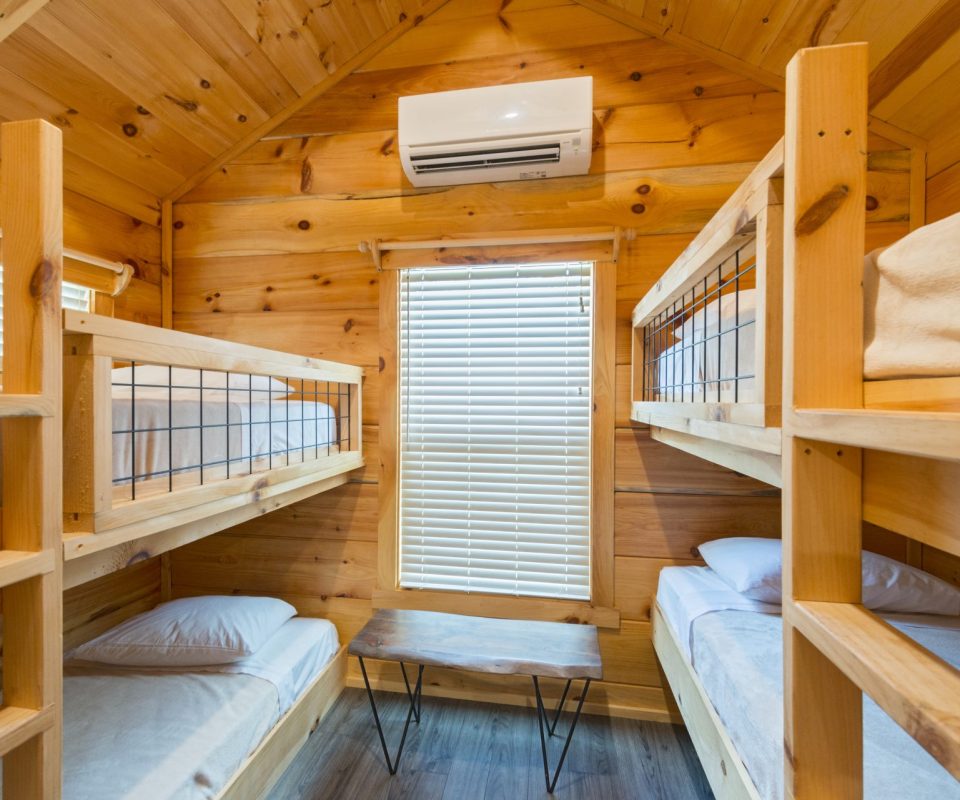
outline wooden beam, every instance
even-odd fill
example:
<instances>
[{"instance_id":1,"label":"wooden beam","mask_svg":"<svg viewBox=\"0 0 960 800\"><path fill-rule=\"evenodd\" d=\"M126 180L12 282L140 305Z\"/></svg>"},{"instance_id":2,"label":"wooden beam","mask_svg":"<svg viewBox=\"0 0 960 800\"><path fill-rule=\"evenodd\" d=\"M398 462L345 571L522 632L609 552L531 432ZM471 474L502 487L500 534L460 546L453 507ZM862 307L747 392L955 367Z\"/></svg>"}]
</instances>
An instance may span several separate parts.
<instances>
[{"instance_id":1,"label":"wooden beam","mask_svg":"<svg viewBox=\"0 0 960 800\"><path fill-rule=\"evenodd\" d=\"M795 601L808 600L859 603L861 592L861 454L858 448L805 440L794 435L791 426L795 408L862 408L862 259L865 218L867 46L862 44L801 49L788 64L785 140L784 241L783 525L785 797L803 800L826 797L851 800L862 798L862 697L856 686L792 624L787 613Z\"/></svg>"},{"instance_id":2,"label":"wooden beam","mask_svg":"<svg viewBox=\"0 0 960 800\"><path fill-rule=\"evenodd\" d=\"M3 588L3 704L50 716L47 725L3 757L3 795L6 800L36 800L59 797L61 784L62 688L62 562L57 556L61 543L62 420L58 416L8 418L3 425L2 549L53 554L52 570ZM3 390L12 394L41 394L56 410L62 406L61 301L63 222L62 135L59 129L40 119L4 124L0 144L4 178L0 187L0 214L5 222L3 293L3 341L8 355L3 364ZM0 720L0 732L14 736L14 731Z\"/></svg>"},{"instance_id":3,"label":"wooden beam","mask_svg":"<svg viewBox=\"0 0 960 800\"><path fill-rule=\"evenodd\" d=\"M382 273L380 282L379 331L380 404L379 415L379 469L378 474L379 494L378 548L376 589L390 591L397 590L399 575L399 395L398 390L399 368L399 290L400 276L395 270Z\"/></svg>"},{"instance_id":4,"label":"wooden beam","mask_svg":"<svg viewBox=\"0 0 960 800\"><path fill-rule=\"evenodd\" d=\"M173 203L235 157L245 151L284 122L360 68L410 30L418 26L426 19L446 4L449 0L429 0L423 7L421 13L413 17L408 17L385 33L343 64L326 78L318 83L281 111L258 126L198 172L191 176L163 198L164 202Z\"/></svg>"},{"instance_id":5,"label":"wooden beam","mask_svg":"<svg viewBox=\"0 0 960 800\"><path fill-rule=\"evenodd\" d=\"M960 671L926 649L860 605L809 601L802 601L785 608L786 618L811 642L827 655L847 677L866 693L956 778L960 779Z\"/></svg>"},{"instance_id":6,"label":"wooden beam","mask_svg":"<svg viewBox=\"0 0 960 800\"><path fill-rule=\"evenodd\" d=\"M888 96L896 87L914 72L960 28L960 0L947 0L934 10L918 25L906 34L897 45L871 72L869 78L869 104L871 109Z\"/></svg>"},{"instance_id":7,"label":"wooden beam","mask_svg":"<svg viewBox=\"0 0 960 800\"><path fill-rule=\"evenodd\" d=\"M960 413L937 411L865 410L803 409L794 412L785 428L789 434L814 440L940 460L960 460Z\"/></svg>"},{"instance_id":8,"label":"wooden beam","mask_svg":"<svg viewBox=\"0 0 960 800\"><path fill-rule=\"evenodd\" d=\"M609 607L614 606L614 496L615 406L614 401L616 378L616 325L617 265L612 262L594 264L594 312L592 358L592 395L590 475L591 479L590 495L591 601L593 605Z\"/></svg>"},{"instance_id":9,"label":"wooden beam","mask_svg":"<svg viewBox=\"0 0 960 800\"><path fill-rule=\"evenodd\" d=\"M48 4L49 0L23 0L18 6L15 2L10 5L10 9L0 16L0 43L11 36L35 14Z\"/></svg>"}]
</instances>

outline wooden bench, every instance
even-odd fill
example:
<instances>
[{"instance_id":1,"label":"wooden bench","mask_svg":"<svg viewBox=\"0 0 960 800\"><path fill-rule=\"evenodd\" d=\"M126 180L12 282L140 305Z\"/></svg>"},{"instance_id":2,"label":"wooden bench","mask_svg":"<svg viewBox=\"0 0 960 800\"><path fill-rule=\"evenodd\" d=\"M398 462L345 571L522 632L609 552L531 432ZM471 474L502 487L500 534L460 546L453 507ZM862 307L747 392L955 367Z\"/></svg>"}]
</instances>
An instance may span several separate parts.
<instances>
[{"instance_id":1,"label":"wooden bench","mask_svg":"<svg viewBox=\"0 0 960 800\"><path fill-rule=\"evenodd\" d=\"M596 626L550 622L495 619L425 611L380 609L349 644L348 653L358 657L389 773L396 773L411 720L420 721L421 701L424 666L434 666L486 673L530 675L534 686L547 793L553 793L571 742L591 681L603 678ZM400 662L410 705L396 757L391 761L363 658ZM556 770L551 779L546 739L553 736L572 683L576 679L583 679L584 685ZM566 679L566 684L551 723L543 701L539 680L542 676ZM405 663L418 665L417 679L412 690Z\"/></svg>"}]
</instances>

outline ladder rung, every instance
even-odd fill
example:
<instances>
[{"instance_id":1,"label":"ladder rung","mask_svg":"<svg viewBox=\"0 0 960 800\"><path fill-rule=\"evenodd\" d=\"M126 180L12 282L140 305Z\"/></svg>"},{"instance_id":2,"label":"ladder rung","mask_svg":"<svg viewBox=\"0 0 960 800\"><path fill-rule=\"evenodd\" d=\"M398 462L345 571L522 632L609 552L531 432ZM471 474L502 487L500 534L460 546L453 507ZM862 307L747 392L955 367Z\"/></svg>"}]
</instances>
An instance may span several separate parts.
<instances>
[{"instance_id":1,"label":"ladder rung","mask_svg":"<svg viewBox=\"0 0 960 800\"><path fill-rule=\"evenodd\" d=\"M841 670L854 683L871 698L956 778L960 779L960 672L859 604L813 601L794 601L785 608L787 620Z\"/></svg>"},{"instance_id":2,"label":"ladder rung","mask_svg":"<svg viewBox=\"0 0 960 800\"><path fill-rule=\"evenodd\" d=\"M52 417L55 412L55 405L50 398L43 395L21 394L8 394L0 393L0 417Z\"/></svg>"},{"instance_id":3,"label":"ladder rung","mask_svg":"<svg viewBox=\"0 0 960 800\"><path fill-rule=\"evenodd\" d=\"M55 551L51 550L37 551L0 550L0 587L6 586L48 573L53 571L55 564Z\"/></svg>"},{"instance_id":4,"label":"ladder rung","mask_svg":"<svg viewBox=\"0 0 960 800\"><path fill-rule=\"evenodd\" d=\"M802 409L788 415L784 425L788 434L817 441L832 442L845 445L937 459L960 460L960 413L948 412L898 411L863 409L836 410Z\"/></svg>"},{"instance_id":5,"label":"ladder rung","mask_svg":"<svg viewBox=\"0 0 960 800\"><path fill-rule=\"evenodd\" d=\"M48 729L53 725L54 719L53 707L49 707L39 710L29 709L13 706L9 706L0 709L0 757L28 741L32 738Z\"/></svg>"}]
</instances>

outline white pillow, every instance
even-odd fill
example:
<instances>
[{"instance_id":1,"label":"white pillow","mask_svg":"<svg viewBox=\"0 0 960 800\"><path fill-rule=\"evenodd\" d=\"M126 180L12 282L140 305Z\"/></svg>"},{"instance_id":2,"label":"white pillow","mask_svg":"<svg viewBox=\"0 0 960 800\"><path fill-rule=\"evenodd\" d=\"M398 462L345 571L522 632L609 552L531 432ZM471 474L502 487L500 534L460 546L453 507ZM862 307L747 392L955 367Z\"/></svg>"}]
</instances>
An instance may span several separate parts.
<instances>
[{"instance_id":1,"label":"white pillow","mask_svg":"<svg viewBox=\"0 0 960 800\"><path fill-rule=\"evenodd\" d=\"M138 615L75 649L69 654L72 659L126 666L194 666L229 663L254 654L285 622L296 614L295 607L277 598L233 596L205 596L180 599L164 603L145 613Z\"/></svg>"},{"instance_id":2,"label":"white pillow","mask_svg":"<svg viewBox=\"0 0 960 800\"><path fill-rule=\"evenodd\" d=\"M119 384L116 388L120 388L136 379L136 386L148 385L166 388L171 382L178 387L200 387L200 371L196 369L175 367L171 368L167 366L148 364L139 364L134 368L126 367L112 369L112 383ZM259 375L248 376L244 373L230 373L228 382L226 372L204 370L203 381L203 389L226 389L228 383L231 390L273 391L285 394L291 391L288 383L275 378Z\"/></svg>"},{"instance_id":3,"label":"white pillow","mask_svg":"<svg viewBox=\"0 0 960 800\"><path fill-rule=\"evenodd\" d=\"M926 572L881 555L864 551L862 555L863 605L873 610L895 613L913 613L947 615L960 615L960 589ZM782 549L780 540L745 537L733 537L705 543L699 547L699 552L712 570L732 588L748 598L768 603L782 604Z\"/></svg>"}]
</instances>

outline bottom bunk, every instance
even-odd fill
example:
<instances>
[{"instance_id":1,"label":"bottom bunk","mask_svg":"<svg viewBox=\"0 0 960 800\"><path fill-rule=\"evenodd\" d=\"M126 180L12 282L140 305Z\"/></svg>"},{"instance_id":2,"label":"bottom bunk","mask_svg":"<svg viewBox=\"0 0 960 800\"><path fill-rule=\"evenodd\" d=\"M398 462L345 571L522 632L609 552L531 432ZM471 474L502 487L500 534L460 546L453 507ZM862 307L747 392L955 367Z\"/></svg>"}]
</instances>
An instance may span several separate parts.
<instances>
[{"instance_id":1,"label":"bottom bunk","mask_svg":"<svg viewBox=\"0 0 960 800\"><path fill-rule=\"evenodd\" d=\"M717 800L780 800L783 796L783 663L780 606L747 598L733 589L709 567L668 567L661 572L653 618L655 647ZM955 796L956 783L952 776L870 699L864 696L864 797L873 800L891 800L908 796L920 799ZM895 627L955 667L960 665L960 617L953 615L883 613L883 617ZM937 583L931 583L935 590L944 588Z\"/></svg>"},{"instance_id":2,"label":"bottom bunk","mask_svg":"<svg viewBox=\"0 0 960 800\"><path fill-rule=\"evenodd\" d=\"M263 796L278 779L345 686L346 658L335 627L327 620L294 616L294 608L273 598L205 597L173 601L133 618L67 653L64 670L63 800L99 800L196 798L230 800Z\"/></svg>"}]
</instances>

